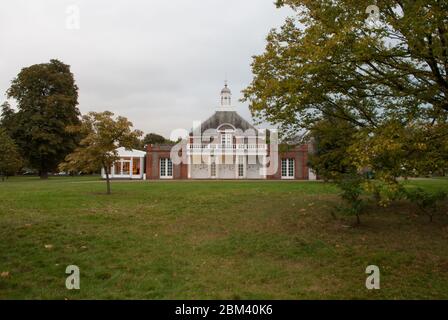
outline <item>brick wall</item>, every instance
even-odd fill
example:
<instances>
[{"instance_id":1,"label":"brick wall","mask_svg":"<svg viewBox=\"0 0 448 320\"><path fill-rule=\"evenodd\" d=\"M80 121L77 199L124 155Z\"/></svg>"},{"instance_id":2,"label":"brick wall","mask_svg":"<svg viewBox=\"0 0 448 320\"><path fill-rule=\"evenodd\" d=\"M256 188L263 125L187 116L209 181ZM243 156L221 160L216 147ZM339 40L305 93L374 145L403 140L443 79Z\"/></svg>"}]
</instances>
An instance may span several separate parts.
<instances>
[{"instance_id":1,"label":"brick wall","mask_svg":"<svg viewBox=\"0 0 448 320\"><path fill-rule=\"evenodd\" d=\"M160 158L170 158L170 154L172 146L170 145L147 145L146 168L146 180L158 180L160 177ZM173 179L188 179L188 168L187 164L173 165Z\"/></svg>"},{"instance_id":2,"label":"brick wall","mask_svg":"<svg viewBox=\"0 0 448 320\"><path fill-rule=\"evenodd\" d=\"M281 180L281 158L293 158L295 163L295 169L294 178L298 180L308 180L308 168L307 164L308 160L308 145L302 145L300 146L295 146L286 148L286 146L279 146L278 164L278 171L273 175L269 175L266 179L275 180ZM147 145L146 168L146 180L158 180L160 175L160 158L170 158L171 145ZM188 179L188 164L173 165L173 179Z\"/></svg>"},{"instance_id":3,"label":"brick wall","mask_svg":"<svg viewBox=\"0 0 448 320\"><path fill-rule=\"evenodd\" d=\"M281 174L281 160L285 158L294 158L294 179L301 180L308 180L308 165L307 167L308 159L308 145L302 145L300 146L287 147L285 146L279 146L278 163L278 168L277 172L273 175L269 175L266 179L273 180L278 180L282 179ZM270 155L270 149L269 152Z\"/></svg>"}]
</instances>

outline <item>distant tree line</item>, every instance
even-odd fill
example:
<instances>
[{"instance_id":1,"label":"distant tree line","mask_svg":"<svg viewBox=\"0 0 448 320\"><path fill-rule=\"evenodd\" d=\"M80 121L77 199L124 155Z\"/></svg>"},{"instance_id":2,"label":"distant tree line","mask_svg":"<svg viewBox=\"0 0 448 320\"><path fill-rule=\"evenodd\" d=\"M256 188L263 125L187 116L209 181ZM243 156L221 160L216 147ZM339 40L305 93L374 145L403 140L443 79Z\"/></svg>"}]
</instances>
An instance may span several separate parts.
<instances>
[{"instance_id":1,"label":"distant tree line","mask_svg":"<svg viewBox=\"0 0 448 320\"><path fill-rule=\"evenodd\" d=\"M144 137L140 142L140 148L143 149L148 145L173 145L177 143L179 141L174 141L167 139L164 137L158 134L154 133L149 133L144 136Z\"/></svg>"}]
</instances>

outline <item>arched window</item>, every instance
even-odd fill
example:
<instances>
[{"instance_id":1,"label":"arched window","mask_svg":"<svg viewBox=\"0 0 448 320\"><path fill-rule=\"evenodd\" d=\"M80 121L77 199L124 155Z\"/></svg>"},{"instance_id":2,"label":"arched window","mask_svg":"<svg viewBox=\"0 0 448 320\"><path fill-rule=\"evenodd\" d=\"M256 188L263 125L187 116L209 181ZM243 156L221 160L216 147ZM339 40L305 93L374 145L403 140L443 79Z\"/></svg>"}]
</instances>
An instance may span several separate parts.
<instances>
[{"instance_id":1,"label":"arched window","mask_svg":"<svg viewBox=\"0 0 448 320\"><path fill-rule=\"evenodd\" d=\"M230 124L223 124L219 126L217 130L220 136L221 148L225 149L229 149L233 148L234 143L234 139L235 127Z\"/></svg>"},{"instance_id":2,"label":"arched window","mask_svg":"<svg viewBox=\"0 0 448 320\"><path fill-rule=\"evenodd\" d=\"M217 128L218 133L219 132L226 131L233 131L233 133L236 129L233 125L226 123L222 124Z\"/></svg>"}]
</instances>

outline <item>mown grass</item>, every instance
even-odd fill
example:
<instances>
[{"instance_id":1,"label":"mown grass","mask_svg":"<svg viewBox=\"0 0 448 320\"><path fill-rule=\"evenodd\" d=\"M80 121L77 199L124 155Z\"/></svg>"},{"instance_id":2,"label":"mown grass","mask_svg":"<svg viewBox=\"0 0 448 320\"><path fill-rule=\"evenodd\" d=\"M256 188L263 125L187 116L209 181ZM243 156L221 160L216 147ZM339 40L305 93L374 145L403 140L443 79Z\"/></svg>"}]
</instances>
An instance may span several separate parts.
<instances>
[{"instance_id":1,"label":"mown grass","mask_svg":"<svg viewBox=\"0 0 448 320\"><path fill-rule=\"evenodd\" d=\"M317 182L234 182L230 181L208 182L183 181L163 182L113 182L111 196L104 195L106 185L96 177L58 178L42 181L32 178L14 178L0 184L0 274L0 298L37 299L321 299L389 299L448 298L448 215L438 215L432 224L407 202L398 202L386 209L371 207L359 227L353 227L354 218L342 216L335 220L331 215L332 207L338 200L334 185ZM81 269L81 290L68 291L65 287L65 268L73 263ZM370 291L365 288L366 267L372 264L379 265L381 272L381 290ZM448 188L448 179L425 179L406 182L409 187L418 186L433 191Z\"/></svg>"}]
</instances>

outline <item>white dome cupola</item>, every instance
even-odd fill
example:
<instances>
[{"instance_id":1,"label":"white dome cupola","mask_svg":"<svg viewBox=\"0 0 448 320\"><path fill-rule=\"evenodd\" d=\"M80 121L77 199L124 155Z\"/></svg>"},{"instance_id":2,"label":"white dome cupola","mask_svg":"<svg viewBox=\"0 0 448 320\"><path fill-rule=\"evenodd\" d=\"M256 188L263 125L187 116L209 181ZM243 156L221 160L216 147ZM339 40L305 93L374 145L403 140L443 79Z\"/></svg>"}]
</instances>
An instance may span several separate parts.
<instances>
[{"instance_id":1,"label":"white dome cupola","mask_svg":"<svg viewBox=\"0 0 448 320\"><path fill-rule=\"evenodd\" d=\"M225 82L225 86L221 91L221 107L227 108L225 107L231 107L231 90L228 88L227 81Z\"/></svg>"}]
</instances>

